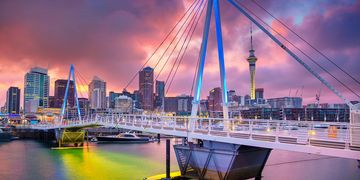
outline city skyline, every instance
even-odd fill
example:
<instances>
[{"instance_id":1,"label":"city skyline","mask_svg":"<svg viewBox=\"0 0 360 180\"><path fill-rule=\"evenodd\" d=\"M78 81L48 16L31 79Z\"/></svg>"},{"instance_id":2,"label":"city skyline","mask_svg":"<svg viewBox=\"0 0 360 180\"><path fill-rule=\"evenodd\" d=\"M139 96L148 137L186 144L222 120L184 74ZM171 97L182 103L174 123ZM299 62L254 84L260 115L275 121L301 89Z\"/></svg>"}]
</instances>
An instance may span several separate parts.
<instances>
[{"instance_id":1,"label":"city skyline","mask_svg":"<svg viewBox=\"0 0 360 180\"><path fill-rule=\"evenodd\" d=\"M33 66L48 67L50 79L50 95L54 94L54 80L66 78L70 63L75 64L75 68L89 81L93 75L98 75L108 83L108 91L121 91L133 74L137 73L141 65L152 52L183 13L192 1L167 1L163 3L149 1L147 5L129 1L115 2L99 2L95 4L88 3L86 7L80 2L72 4L90 12L78 12L71 8L67 10L74 18L69 21L69 26L62 23L67 14L62 9L69 8L69 4L57 2L48 2L22 3L10 8L4 0L0 6L1 17L9 17L0 21L0 27L3 40L0 44L0 60L2 77L0 79L0 102L4 105L7 89L11 86L19 87L23 93L24 75ZM360 3L351 1L341 1L337 3L323 2L319 3L313 2L303 6L294 6L280 5L287 3L269 4L262 4L295 29L311 42L317 42L316 47L333 57L340 66L349 71L359 80L359 76L356 69L360 66L356 59L360 54L359 45L352 42L357 42L360 25L356 20L359 15ZM293 95L304 86L303 98L305 103L315 103L315 95L319 89L323 89L321 102L341 102L338 98L272 42L256 27L254 27L254 48L258 57L256 81L257 87L266 88L266 98L287 96L291 90ZM249 39L249 22L225 2L222 4L224 33L225 61L227 72L229 90L234 89L240 95L249 94L249 74L246 60L250 44ZM211 37L206 63L202 98L206 97L209 90L220 85L216 50L213 36ZM183 86L184 82L189 82L192 78L192 73L180 73L170 90L169 96L174 96L182 94L189 94L190 89ZM179 71L187 70L194 72L195 65L191 59L195 59L200 45L195 42L201 38L201 27L196 31L194 44L189 47L189 51L196 55L185 55L184 64ZM308 28L320 23L334 31L316 30L309 32ZM49 18L40 18L42 14L41 7L47 7L46 13L50 13L50 18L55 18L54 22ZM342 23L347 21L329 21L338 16L354 23ZM51 27L55 21L60 24L59 30L54 31ZM135 80L130 86L129 91L137 89L138 84ZM102 26L94 27L87 19L94 19L94 24ZM31 11L35 11L34 17L25 16ZM48 26L40 26L43 22L48 22ZM279 9L286 9L286 11L275 13ZM157 62L154 60L148 65L152 66ZM162 7L162 13L156 10ZM164 80L165 76L160 76L160 80ZM351 101L355 97L348 96ZM303 4L294 0L294 3ZM129 23L129 18L134 20ZM223 10L229 7L229 11ZM297 78L301 75L302 79Z\"/></svg>"}]
</instances>

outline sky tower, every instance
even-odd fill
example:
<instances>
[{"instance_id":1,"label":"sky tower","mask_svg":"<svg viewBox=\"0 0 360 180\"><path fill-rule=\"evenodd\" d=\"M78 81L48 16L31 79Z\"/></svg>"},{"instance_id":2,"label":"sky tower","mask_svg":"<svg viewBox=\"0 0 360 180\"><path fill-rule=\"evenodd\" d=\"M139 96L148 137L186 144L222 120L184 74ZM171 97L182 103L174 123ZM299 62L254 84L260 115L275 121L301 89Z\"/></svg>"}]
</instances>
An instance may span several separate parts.
<instances>
[{"instance_id":1,"label":"sky tower","mask_svg":"<svg viewBox=\"0 0 360 180\"><path fill-rule=\"evenodd\" d=\"M249 58L248 56L247 61L249 62L250 78L250 96L253 101L255 98L255 66L257 59L254 53L256 51L253 49L252 32L252 23L250 26L250 31L251 39L250 37L251 43L250 41L251 45L249 52L250 52Z\"/></svg>"}]
</instances>

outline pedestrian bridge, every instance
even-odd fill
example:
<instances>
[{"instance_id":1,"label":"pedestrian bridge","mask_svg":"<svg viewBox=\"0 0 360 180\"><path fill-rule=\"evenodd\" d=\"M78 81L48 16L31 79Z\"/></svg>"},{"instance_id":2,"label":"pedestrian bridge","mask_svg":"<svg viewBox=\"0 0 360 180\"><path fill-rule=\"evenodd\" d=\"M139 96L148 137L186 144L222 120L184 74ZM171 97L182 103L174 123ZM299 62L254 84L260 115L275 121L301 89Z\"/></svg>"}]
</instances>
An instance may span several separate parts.
<instances>
[{"instance_id":1,"label":"pedestrian bridge","mask_svg":"<svg viewBox=\"0 0 360 180\"><path fill-rule=\"evenodd\" d=\"M360 129L360 125L350 125L349 123L327 122L303 121L281 120L249 119L240 119L202 118L200 117L196 118L177 116L139 115L125 114L127 115L112 114L108 115L95 115L91 117L87 117L82 120L69 120L62 123L29 125L28 128L41 130L58 129L75 128L97 126L120 128L131 130L188 138L189 140L194 139L198 139L225 143L274 149L278 149L306 153L354 159L360 159L360 137L351 135L353 131Z\"/></svg>"}]
</instances>

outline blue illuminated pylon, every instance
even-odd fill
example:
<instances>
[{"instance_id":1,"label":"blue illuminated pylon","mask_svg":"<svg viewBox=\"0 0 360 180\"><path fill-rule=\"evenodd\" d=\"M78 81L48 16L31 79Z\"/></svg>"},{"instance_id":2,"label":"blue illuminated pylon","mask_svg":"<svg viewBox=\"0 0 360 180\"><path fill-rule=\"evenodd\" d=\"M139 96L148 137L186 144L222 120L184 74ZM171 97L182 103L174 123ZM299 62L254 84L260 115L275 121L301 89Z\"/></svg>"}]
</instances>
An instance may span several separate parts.
<instances>
[{"instance_id":1,"label":"blue illuminated pylon","mask_svg":"<svg viewBox=\"0 0 360 180\"><path fill-rule=\"evenodd\" d=\"M209 0L208 3L206 16L200 52L200 61L199 66L197 70L196 84L196 88L194 92L194 98L192 107L192 111L191 115L193 119L196 118L200 101L200 96L203 77L204 68L206 53L210 24L212 9L213 6L214 8L215 22L217 43L218 51L219 64L221 80L222 95L223 111L223 115L224 119L228 119L228 107L227 92L226 75L225 68L224 55L222 37L221 24L220 15L219 0Z\"/></svg>"},{"instance_id":2,"label":"blue illuminated pylon","mask_svg":"<svg viewBox=\"0 0 360 180\"><path fill-rule=\"evenodd\" d=\"M74 70L74 66L72 63L70 66L70 70L69 72L67 84L64 98L61 113L61 123L62 125L63 118L64 116L67 103L68 96L70 83L71 79L72 78L74 85L74 90L75 98L77 109L79 120L81 121L80 107L79 104L77 92L77 88L75 78Z\"/></svg>"}]
</instances>

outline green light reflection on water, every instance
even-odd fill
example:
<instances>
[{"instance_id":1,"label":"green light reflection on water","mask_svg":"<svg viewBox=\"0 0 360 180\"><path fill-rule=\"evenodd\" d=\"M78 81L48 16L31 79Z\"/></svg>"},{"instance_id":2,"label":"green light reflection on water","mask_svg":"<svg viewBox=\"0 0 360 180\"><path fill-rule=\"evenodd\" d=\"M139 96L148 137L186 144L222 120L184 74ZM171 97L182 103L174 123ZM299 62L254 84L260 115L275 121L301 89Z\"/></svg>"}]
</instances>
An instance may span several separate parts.
<instances>
[{"instance_id":1,"label":"green light reflection on water","mask_svg":"<svg viewBox=\"0 0 360 180\"><path fill-rule=\"evenodd\" d=\"M90 147L92 148L76 149L58 150L54 150L52 153L59 163L63 171L64 175L66 179L142 179L148 176L152 176L160 172L154 172L154 169L162 169L163 163L158 161L154 161L145 159L141 157L130 154L126 154L121 152L111 152L97 148L98 147Z\"/></svg>"}]
</instances>

